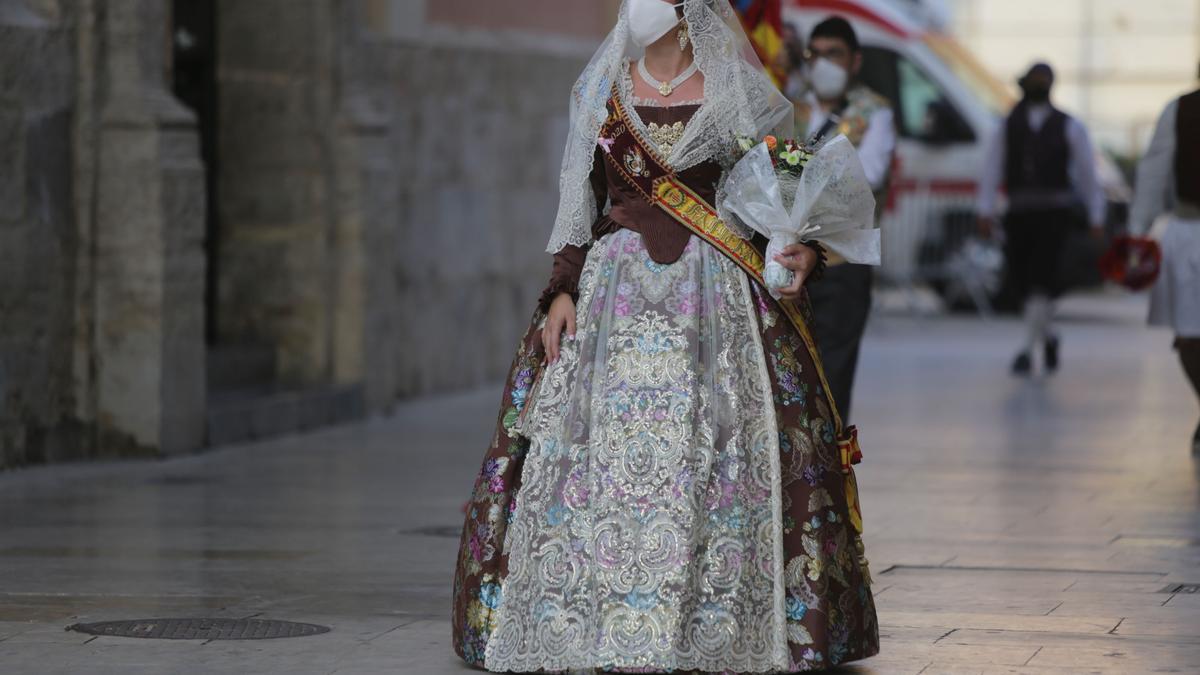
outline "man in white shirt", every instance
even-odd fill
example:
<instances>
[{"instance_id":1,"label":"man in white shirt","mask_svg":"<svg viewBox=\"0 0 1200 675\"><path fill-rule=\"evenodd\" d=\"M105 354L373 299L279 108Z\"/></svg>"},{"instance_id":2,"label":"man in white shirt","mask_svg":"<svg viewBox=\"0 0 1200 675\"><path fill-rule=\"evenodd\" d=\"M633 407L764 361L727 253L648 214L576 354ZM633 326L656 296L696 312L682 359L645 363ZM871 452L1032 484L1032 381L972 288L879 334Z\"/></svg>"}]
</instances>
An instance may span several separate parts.
<instances>
[{"instance_id":1,"label":"man in white shirt","mask_svg":"<svg viewBox=\"0 0 1200 675\"><path fill-rule=\"evenodd\" d=\"M862 66L862 52L854 29L844 18L833 16L817 24L812 31L807 51L809 89L795 101L797 135L817 146L843 133L853 143L879 204L883 204L896 143L893 111L889 101L854 80ZM849 419L852 389L861 341L870 309L873 274L870 266L850 264L830 253L824 275L807 286L814 313L814 331L833 398L844 419Z\"/></svg>"},{"instance_id":2,"label":"man in white shirt","mask_svg":"<svg viewBox=\"0 0 1200 675\"><path fill-rule=\"evenodd\" d=\"M1009 286L1023 305L1028 329L1026 338L1011 367L1014 374L1025 375L1032 372L1032 356L1037 344L1042 344L1045 370L1052 373L1058 369L1060 339L1052 325L1055 301L1064 290L1060 267L1065 243L1073 225L1084 216L1097 237L1103 237L1105 198L1096 175L1094 151L1084 124L1051 105L1049 96L1055 75L1049 65L1037 62L1019 82L1024 95L990 141L978 189L977 208L981 233L986 237L992 236L999 189L1003 183L1008 195L1008 206L1004 218L1006 263Z\"/></svg>"},{"instance_id":3,"label":"man in white shirt","mask_svg":"<svg viewBox=\"0 0 1200 675\"><path fill-rule=\"evenodd\" d=\"M1170 212L1170 218L1162 238L1163 263L1151 295L1150 324L1171 327L1176 336L1175 344L1184 372L1200 397L1200 89L1171 101L1161 115L1149 146L1138 166L1135 197L1131 210L1130 231L1143 236L1161 213ZM1192 453L1200 456L1200 425L1192 439Z\"/></svg>"}]
</instances>

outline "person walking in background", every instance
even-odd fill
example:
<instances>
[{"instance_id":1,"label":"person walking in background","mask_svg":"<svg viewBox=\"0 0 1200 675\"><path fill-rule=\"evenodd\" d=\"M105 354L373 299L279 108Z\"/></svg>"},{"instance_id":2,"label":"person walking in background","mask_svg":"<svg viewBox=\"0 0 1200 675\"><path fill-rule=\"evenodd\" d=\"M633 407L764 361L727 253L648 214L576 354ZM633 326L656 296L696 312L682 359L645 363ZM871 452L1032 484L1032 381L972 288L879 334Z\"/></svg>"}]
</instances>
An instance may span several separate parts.
<instances>
[{"instance_id":1,"label":"person walking in background","mask_svg":"<svg viewBox=\"0 0 1200 675\"><path fill-rule=\"evenodd\" d=\"M1060 337L1053 327L1054 303L1064 290L1059 266L1068 234L1082 211L1096 236L1103 236L1105 200L1096 175L1094 153L1085 125L1053 106L1049 99L1055 75L1050 65L1036 62L1018 82L1024 95L993 137L987 150L978 191L977 209L981 234L986 238L993 236L998 191L1002 184L1007 189L1008 207L1004 217L1005 249L1008 284L1023 307L1028 330L1025 341L1011 365L1014 374L1025 375L1032 372L1034 351L1040 343L1043 349L1045 372L1055 372L1059 365Z\"/></svg>"},{"instance_id":2,"label":"person walking in background","mask_svg":"<svg viewBox=\"0 0 1200 675\"><path fill-rule=\"evenodd\" d=\"M1149 146L1138 166L1135 196L1130 215L1130 232L1143 236L1160 214L1170 211L1171 216L1162 239L1163 263L1159 276L1151 293L1149 324L1170 327L1176 335L1175 344L1184 372L1200 397L1200 89L1170 101L1161 114ZM1192 453L1200 456L1200 423L1192 438Z\"/></svg>"},{"instance_id":3,"label":"person walking in background","mask_svg":"<svg viewBox=\"0 0 1200 675\"><path fill-rule=\"evenodd\" d=\"M807 53L809 88L795 101L797 133L816 146L843 133L856 147L868 181L876 195L877 204L883 204L896 140L893 111L889 101L855 80L862 64L862 54L857 36L851 24L843 17L833 16L816 25L811 34ZM849 420L853 383L862 339L871 304L872 270L870 266L847 263L831 252L823 278L809 286L809 294L814 311L814 330L834 399L845 418Z\"/></svg>"}]
</instances>

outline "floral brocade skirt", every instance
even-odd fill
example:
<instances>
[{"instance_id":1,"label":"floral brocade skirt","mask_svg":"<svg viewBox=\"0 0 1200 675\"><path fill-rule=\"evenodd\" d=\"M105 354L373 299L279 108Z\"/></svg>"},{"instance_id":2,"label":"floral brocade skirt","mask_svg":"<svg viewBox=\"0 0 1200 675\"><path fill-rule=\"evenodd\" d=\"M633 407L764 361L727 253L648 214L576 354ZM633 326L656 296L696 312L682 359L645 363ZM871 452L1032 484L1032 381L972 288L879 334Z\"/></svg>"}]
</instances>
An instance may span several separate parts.
<instances>
[{"instance_id":1,"label":"floral brocade skirt","mask_svg":"<svg viewBox=\"0 0 1200 675\"><path fill-rule=\"evenodd\" d=\"M470 664L498 672L614 671L619 672L793 672L822 669L878 653L878 629L869 582L860 563L829 401L804 342L770 299L738 266L694 236L678 261L664 265L651 260L638 233L623 229L599 239L590 250L580 279L576 338L564 341L561 358L536 379L541 355L534 352L539 315L521 343L503 394L500 418L468 506L456 572L452 621L455 650Z\"/></svg>"}]
</instances>

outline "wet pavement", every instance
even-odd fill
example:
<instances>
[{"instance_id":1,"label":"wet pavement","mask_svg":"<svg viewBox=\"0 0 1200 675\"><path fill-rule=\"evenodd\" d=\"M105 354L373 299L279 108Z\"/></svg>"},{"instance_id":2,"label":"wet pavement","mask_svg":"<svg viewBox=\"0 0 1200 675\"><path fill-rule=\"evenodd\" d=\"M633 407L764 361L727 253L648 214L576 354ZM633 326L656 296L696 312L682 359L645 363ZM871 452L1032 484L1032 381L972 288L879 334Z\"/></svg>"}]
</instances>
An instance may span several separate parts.
<instances>
[{"instance_id":1,"label":"wet pavement","mask_svg":"<svg viewBox=\"0 0 1200 675\"><path fill-rule=\"evenodd\" d=\"M1200 596L1186 586L1200 583L1200 478L1187 446L1199 412L1170 348L1170 335L1142 328L1140 300L1104 296L1068 301L1062 373L1020 381L1006 374L1021 328L1013 321L980 322L974 319L875 317L864 350L855 410L866 455L859 476L883 639L883 654L837 673L1099 673L1200 672ZM450 651L447 611L462 508L491 430L499 388L404 403L388 418L169 461L58 466L0 474L0 673L294 673L466 673ZM158 640L92 636L63 629L76 622L169 617L281 619L329 626L330 632L309 637L268 640Z\"/></svg>"}]
</instances>

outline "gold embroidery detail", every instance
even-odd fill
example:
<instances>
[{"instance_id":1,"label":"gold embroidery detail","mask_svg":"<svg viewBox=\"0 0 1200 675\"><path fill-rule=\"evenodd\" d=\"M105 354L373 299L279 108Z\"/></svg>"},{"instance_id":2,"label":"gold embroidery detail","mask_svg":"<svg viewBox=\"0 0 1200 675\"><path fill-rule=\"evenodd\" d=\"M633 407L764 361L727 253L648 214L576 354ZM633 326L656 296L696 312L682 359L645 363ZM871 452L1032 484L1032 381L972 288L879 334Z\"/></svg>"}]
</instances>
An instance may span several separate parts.
<instances>
[{"instance_id":1,"label":"gold embroidery detail","mask_svg":"<svg viewBox=\"0 0 1200 675\"><path fill-rule=\"evenodd\" d=\"M765 263L758 251L746 240L737 235L722 222L719 217L684 188L668 180L664 180L655 185L656 196L667 209L691 227L694 231L698 231L727 252L740 264L754 275L760 279Z\"/></svg>"},{"instance_id":2,"label":"gold embroidery detail","mask_svg":"<svg viewBox=\"0 0 1200 675\"><path fill-rule=\"evenodd\" d=\"M648 177L650 172L647 170L645 158L640 149L634 147L626 152L624 159L625 166L633 175Z\"/></svg>"},{"instance_id":3,"label":"gold embroidery detail","mask_svg":"<svg viewBox=\"0 0 1200 675\"><path fill-rule=\"evenodd\" d=\"M647 128L650 138L661 150L663 156L670 156L673 148L681 139L685 130L685 125L681 120L671 124L660 125L656 123L651 123L647 124Z\"/></svg>"}]
</instances>

